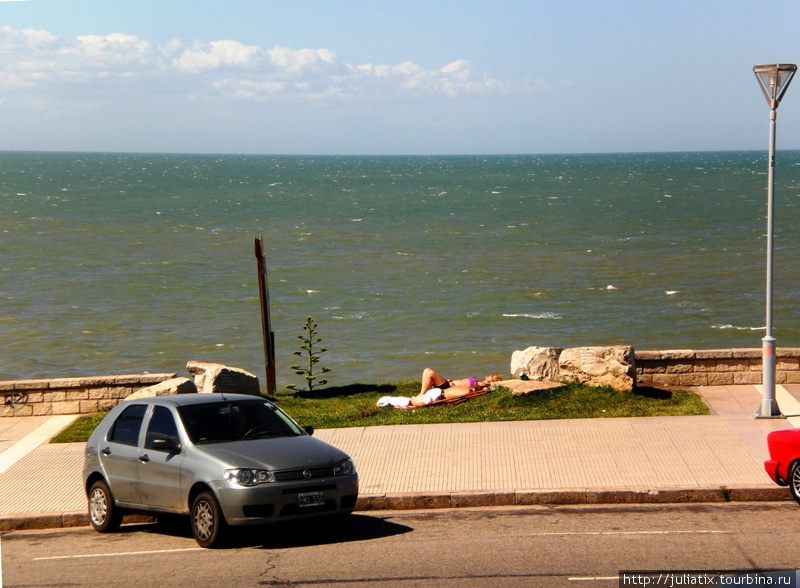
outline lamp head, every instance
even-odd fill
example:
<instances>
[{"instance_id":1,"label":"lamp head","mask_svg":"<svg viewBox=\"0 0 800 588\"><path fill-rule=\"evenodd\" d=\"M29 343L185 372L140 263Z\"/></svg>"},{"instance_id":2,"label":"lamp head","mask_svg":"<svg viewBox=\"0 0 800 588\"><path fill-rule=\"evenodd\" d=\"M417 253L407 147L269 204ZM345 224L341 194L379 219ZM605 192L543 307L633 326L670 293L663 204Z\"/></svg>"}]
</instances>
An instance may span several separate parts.
<instances>
[{"instance_id":1,"label":"lamp head","mask_svg":"<svg viewBox=\"0 0 800 588\"><path fill-rule=\"evenodd\" d=\"M792 79L797 69L796 64L757 64L752 68L755 74L763 91L769 105L772 110L776 110Z\"/></svg>"}]
</instances>

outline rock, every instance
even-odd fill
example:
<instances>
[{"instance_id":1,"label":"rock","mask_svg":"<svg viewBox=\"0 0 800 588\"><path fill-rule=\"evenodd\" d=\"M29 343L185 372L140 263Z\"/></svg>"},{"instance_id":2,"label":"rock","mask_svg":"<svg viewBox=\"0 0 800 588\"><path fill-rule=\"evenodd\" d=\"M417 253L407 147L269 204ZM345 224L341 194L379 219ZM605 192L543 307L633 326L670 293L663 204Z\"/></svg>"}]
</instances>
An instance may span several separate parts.
<instances>
[{"instance_id":1,"label":"rock","mask_svg":"<svg viewBox=\"0 0 800 588\"><path fill-rule=\"evenodd\" d=\"M512 355L510 369L513 377L520 378L524 375L530 380L555 382L559 380L559 359L562 349L554 347L539 347L533 346L523 350L516 350Z\"/></svg>"},{"instance_id":2,"label":"rock","mask_svg":"<svg viewBox=\"0 0 800 588\"><path fill-rule=\"evenodd\" d=\"M511 380L505 380L497 382L497 386L503 387L511 390L513 396L518 396L527 394L534 392L562 386L561 383L549 381L538 381L513 379Z\"/></svg>"},{"instance_id":3,"label":"rock","mask_svg":"<svg viewBox=\"0 0 800 588\"><path fill-rule=\"evenodd\" d=\"M584 347L565 349L559 357L559 377L563 380L574 380L594 386L610 386L619 391L630 392L635 387L636 377L634 349L630 346L606 346L604 347Z\"/></svg>"},{"instance_id":4,"label":"rock","mask_svg":"<svg viewBox=\"0 0 800 588\"><path fill-rule=\"evenodd\" d=\"M186 367L187 371L194 376L194 382L199 393L233 393L260 396L261 392L258 377L244 370L219 364L195 361L189 361Z\"/></svg>"},{"instance_id":5,"label":"rock","mask_svg":"<svg viewBox=\"0 0 800 588\"><path fill-rule=\"evenodd\" d=\"M194 382L188 378L179 377L169 379L157 384L140 389L126 397L126 400L169 395L189 393L197 393L197 389Z\"/></svg>"}]
</instances>

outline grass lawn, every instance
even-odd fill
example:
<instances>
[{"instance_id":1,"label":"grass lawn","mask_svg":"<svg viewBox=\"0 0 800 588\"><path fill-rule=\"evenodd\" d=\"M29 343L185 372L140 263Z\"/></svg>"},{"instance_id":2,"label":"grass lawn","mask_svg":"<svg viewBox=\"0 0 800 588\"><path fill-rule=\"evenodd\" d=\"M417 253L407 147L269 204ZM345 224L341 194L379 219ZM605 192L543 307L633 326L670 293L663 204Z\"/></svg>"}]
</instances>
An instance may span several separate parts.
<instances>
[{"instance_id":1,"label":"grass lawn","mask_svg":"<svg viewBox=\"0 0 800 588\"><path fill-rule=\"evenodd\" d=\"M376 407L376 402L382 396L412 396L418 392L420 384L418 380L389 384L353 384L348 386L324 388L312 393L281 391L276 394L275 402L303 426L310 425L316 428L335 428L411 424L482 422L495 421L656 416L702 415L710 412L697 393L686 390L666 390L651 388L639 388L633 393L618 392L608 387L594 387L573 383L556 388L514 397L508 389L502 388L460 404L428 407L409 410ZM103 414L82 416L51 441L53 442L84 442L102 418Z\"/></svg>"}]
</instances>

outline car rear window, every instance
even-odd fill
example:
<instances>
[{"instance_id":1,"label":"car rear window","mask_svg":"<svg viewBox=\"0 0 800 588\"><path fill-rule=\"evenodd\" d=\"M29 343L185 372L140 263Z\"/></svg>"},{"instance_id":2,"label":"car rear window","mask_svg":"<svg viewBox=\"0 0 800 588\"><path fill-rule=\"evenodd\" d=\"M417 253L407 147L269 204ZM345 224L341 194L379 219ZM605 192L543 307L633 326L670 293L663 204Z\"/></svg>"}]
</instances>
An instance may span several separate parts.
<instances>
[{"instance_id":1,"label":"car rear window","mask_svg":"<svg viewBox=\"0 0 800 588\"><path fill-rule=\"evenodd\" d=\"M250 401L225 401L183 406L177 409L190 440L196 444L233 441L280 436L293 436L303 434L296 424L275 406L268 402L260 400Z\"/></svg>"},{"instance_id":2,"label":"car rear window","mask_svg":"<svg viewBox=\"0 0 800 588\"><path fill-rule=\"evenodd\" d=\"M135 446L138 445L139 434L141 429L142 423L147 407L146 405L131 405L122 412L115 422L109 434L109 441Z\"/></svg>"}]
</instances>

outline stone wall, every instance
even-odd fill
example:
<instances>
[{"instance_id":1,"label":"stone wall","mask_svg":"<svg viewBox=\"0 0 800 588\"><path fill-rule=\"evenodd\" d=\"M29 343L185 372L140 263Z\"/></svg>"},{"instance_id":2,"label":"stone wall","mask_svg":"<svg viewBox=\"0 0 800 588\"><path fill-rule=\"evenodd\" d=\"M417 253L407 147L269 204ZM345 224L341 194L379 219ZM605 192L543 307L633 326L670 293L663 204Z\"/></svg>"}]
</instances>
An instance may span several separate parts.
<instances>
[{"instance_id":1,"label":"stone wall","mask_svg":"<svg viewBox=\"0 0 800 588\"><path fill-rule=\"evenodd\" d=\"M51 379L0 381L0 417L55 415L68 414L88 414L111 408L129 395L141 389L174 378L177 374L133 374L125 375ZM637 386L688 387L719 385L760 384L762 379L761 348L749 349L683 350L635 351ZM776 384L800 384L800 348L777 348Z\"/></svg>"},{"instance_id":2,"label":"stone wall","mask_svg":"<svg viewBox=\"0 0 800 588\"><path fill-rule=\"evenodd\" d=\"M176 374L133 374L129 375L6 381L0 381L0 417L60 415L69 414L88 414L109 409L137 390L173 378Z\"/></svg>"},{"instance_id":3,"label":"stone wall","mask_svg":"<svg viewBox=\"0 0 800 588\"><path fill-rule=\"evenodd\" d=\"M658 387L687 387L748 384L762 384L762 348L749 349L684 350L636 351L635 358L638 386L651 385ZM800 383L800 348L778 348L776 360L776 384L793 384Z\"/></svg>"}]
</instances>

